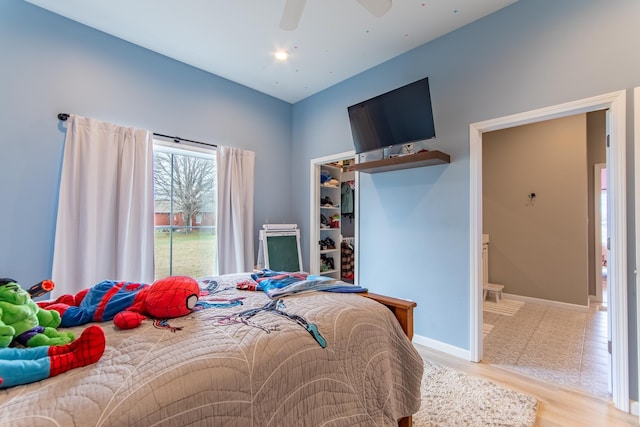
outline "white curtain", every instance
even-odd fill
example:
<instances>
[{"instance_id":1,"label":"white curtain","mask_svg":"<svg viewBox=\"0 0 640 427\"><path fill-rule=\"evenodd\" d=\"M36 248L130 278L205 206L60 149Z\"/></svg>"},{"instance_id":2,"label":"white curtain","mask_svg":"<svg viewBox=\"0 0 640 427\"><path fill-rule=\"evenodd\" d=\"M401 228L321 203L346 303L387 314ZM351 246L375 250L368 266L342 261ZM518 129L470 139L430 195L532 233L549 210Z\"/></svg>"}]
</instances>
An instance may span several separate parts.
<instances>
[{"instance_id":1,"label":"white curtain","mask_svg":"<svg viewBox=\"0 0 640 427\"><path fill-rule=\"evenodd\" d=\"M52 297L68 293L74 294L103 280L121 280L151 283L154 277L154 243L153 154L153 137L150 131L119 126L72 114L68 119L59 196L52 276L55 286Z\"/></svg>"},{"instance_id":2,"label":"white curtain","mask_svg":"<svg viewBox=\"0 0 640 427\"><path fill-rule=\"evenodd\" d=\"M254 261L253 213L254 203L254 175L255 153L237 148L218 146L216 155L217 161L218 197L217 220L217 231L219 274L225 274L252 271Z\"/></svg>"}]
</instances>

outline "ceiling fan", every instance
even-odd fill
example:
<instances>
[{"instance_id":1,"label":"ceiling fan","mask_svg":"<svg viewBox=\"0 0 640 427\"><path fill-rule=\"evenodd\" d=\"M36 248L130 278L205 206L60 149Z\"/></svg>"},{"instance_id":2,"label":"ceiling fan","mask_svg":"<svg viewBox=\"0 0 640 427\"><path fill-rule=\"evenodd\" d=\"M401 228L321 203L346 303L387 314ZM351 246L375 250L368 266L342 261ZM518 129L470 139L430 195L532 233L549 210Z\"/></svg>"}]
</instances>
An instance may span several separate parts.
<instances>
[{"instance_id":1,"label":"ceiling fan","mask_svg":"<svg viewBox=\"0 0 640 427\"><path fill-rule=\"evenodd\" d=\"M286 0L280 23L280 29L287 31L291 31L296 29L300 20L306 1L307 0ZM381 17L388 12L392 5L392 0L357 0L364 8L376 17Z\"/></svg>"}]
</instances>

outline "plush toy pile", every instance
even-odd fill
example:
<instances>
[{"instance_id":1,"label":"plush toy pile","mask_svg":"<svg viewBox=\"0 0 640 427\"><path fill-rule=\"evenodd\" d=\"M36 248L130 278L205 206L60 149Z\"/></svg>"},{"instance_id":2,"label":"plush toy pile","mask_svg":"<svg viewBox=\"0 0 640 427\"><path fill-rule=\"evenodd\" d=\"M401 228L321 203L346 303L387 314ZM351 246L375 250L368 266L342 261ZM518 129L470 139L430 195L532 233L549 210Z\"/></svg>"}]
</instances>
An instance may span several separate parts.
<instances>
[{"instance_id":1,"label":"plush toy pile","mask_svg":"<svg viewBox=\"0 0 640 427\"><path fill-rule=\"evenodd\" d=\"M63 295L54 301L34 302L31 295L41 295L53 289L53 281L43 281L25 291L14 279L0 279L0 388L4 388L37 381L77 368L97 362L103 355L105 348L104 332L99 325L91 325L74 341L73 333L57 331L56 327L70 327L92 322L100 322L113 319L115 325L121 329L129 329L137 327L149 317L159 320L183 316L190 313L198 301L200 290L197 280L182 276L173 276L148 284L128 282L104 281L75 295Z\"/></svg>"},{"instance_id":2,"label":"plush toy pile","mask_svg":"<svg viewBox=\"0 0 640 427\"><path fill-rule=\"evenodd\" d=\"M60 325L61 319L58 312L41 308L33 301L30 294L26 291L13 279L4 278L0 280L0 389L37 381L60 374L66 371L94 363L101 358L105 348L104 332L98 325L93 325L86 329L77 340L73 341L74 337L71 332L60 332L54 329ZM31 288L38 293L40 289L49 290L53 289L53 283L49 281L40 283Z\"/></svg>"}]
</instances>

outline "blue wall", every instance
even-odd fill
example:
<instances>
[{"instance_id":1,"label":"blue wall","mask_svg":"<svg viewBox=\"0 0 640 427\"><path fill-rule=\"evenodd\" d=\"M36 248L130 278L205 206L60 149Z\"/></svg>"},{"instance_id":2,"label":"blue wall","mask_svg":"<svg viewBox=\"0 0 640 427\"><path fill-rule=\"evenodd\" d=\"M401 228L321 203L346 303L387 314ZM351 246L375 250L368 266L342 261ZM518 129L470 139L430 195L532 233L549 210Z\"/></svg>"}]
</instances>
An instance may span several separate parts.
<instances>
[{"instance_id":1,"label":"blue wall","mask_svg":"<svg viewBox=\"0 0 640 427\"><path fill-rule=\"evenodd\" d=\"M438 141L429 145L452 155L452 164L372 175L360 174L360 283L375 292L412 299L418 302L415 318L415 333L462 349L469 349L470 266L469 215L469 124L625 89L631 101L633 87L640 85L640 2L625 0L610 1L590 0L520 0L515 4L336 85L293 106L293 173L305 179L295 182L293 206L304 229L309 227L308 166L311 159L353 149L346 110L347 106L423 77L429 76ZM629 277L631 375L635 377L635 280L631 273ZM629 205L629 238L633 241L633 168L631 164L628 171ZM629 100L627 142L627 158L633 160L632 106ZM633 266L635 254L631 246L628 262Z\"/></svg>"},{"instance_id":2,"label":"blue wall","mask_svg":"<svg viewBox=\"0 0 640 427\"><path fill-rule=\"evenodd\" d=\"M256 231L266 219L275 222L290 222L290 174L286 168L271 166L291 163L291 105L284 102L107 35L19 0L2 0L0 4L0 147L0 198L3 207L0 211L0 277L12 277L26 286L51 276L51 269L58 187L65 130L55 116L60 112L73 113L123 125L149 129L155 132L256 151L256 176L255 219Z\"/></svg>"}]
</instances>

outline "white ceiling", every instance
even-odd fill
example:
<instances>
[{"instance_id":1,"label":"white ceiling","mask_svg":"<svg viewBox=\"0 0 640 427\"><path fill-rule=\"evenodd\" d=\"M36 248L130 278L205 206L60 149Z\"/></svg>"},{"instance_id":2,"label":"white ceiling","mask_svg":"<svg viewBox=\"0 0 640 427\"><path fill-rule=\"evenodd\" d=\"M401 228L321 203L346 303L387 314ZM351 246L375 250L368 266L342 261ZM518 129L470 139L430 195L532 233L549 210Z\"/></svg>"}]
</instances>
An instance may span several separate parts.
<instances>
[{"instance_id":1,"label":"white ceiling","mask_svg":"<svg viewBox=\"0 0 640 427\"><path fill-rule=\"evenodd\" d=\"M285 0L24 0L30 3L143 47L291 103L296 102L350 77L509 5L517 0L394 0L391 9L382 17L376 18L356 0L308 0L296 30L286 32L279 27ZM281 48L291 53L288 62L277 61L272 54Z\"/></svg>"}]
</instances>

